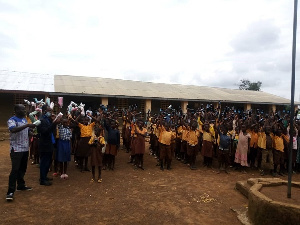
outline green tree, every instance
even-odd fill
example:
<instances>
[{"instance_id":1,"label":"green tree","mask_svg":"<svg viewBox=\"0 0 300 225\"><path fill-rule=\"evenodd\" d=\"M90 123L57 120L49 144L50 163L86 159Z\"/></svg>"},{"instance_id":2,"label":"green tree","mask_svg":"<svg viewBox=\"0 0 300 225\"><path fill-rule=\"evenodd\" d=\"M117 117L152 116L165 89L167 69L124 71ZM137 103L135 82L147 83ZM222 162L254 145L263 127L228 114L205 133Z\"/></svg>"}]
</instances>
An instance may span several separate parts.
<instances>
[{"instance_id":1,"label":"green tree","mask_svg":"<svg viewBox=\"0 0 300 225\"><path fill-rule=\"evenodd\" d=\"M260 91L260 90L262 83L261 81L253 82L252 82L247 79L242 79L241 81L240 79L239 89L242 90L247 90Z\"/></svg>"}]
</instances>

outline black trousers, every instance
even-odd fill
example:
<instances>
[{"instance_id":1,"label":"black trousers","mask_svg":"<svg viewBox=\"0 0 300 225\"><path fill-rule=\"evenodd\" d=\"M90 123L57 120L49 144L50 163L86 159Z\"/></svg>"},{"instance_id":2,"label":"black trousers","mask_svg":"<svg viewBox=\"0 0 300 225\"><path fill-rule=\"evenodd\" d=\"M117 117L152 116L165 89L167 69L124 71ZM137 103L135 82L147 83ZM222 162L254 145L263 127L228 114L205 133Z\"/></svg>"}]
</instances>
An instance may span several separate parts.
<instances>
[{"instance_id":1,"label":"black trousers","mask_svg":"<svg viewBox=\"0 0 300 225\"><path fill-rule=\"evenodd\" d=\"M11 161L12 163L12 167L11 172L9 176L8 193L14 193L16 189L16 182L18 186L20 188L21 188L25 186L25 184L24 177L27 169L27 165L29 153L28 151L24 152L13 152L13 150L10 154Z\"/></svg>"}]
</instances>

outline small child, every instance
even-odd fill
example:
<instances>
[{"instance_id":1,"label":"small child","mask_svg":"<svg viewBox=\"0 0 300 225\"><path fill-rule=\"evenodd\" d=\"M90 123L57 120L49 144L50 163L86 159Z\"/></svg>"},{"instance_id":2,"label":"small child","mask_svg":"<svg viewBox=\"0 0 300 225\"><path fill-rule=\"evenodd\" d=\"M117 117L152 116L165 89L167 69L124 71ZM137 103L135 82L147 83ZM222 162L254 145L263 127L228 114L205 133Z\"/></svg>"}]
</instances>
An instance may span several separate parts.
<instances>
[{"instance_id":1,"label":"small child","mask_svg":"<svg viewBox=\"0 0 300 225\"><path fill-rule=\"evenodd\" d=\"M247 156L250 151L250 144L251 136L246 130L246 125L243 124L241 127L241 130L239 134L238 142L236 151L235 156L235 162L241 165L239 165L239 167L243 167L242 173L246 173L245 167L248 167L247 158Z\"/></svg>"},{"instance_id":2,"label":"small child","mask_svg":"<svg viewBox=\"0 0 300 225\"><path fill-rule=\"evenodd\" d=\"M79 162L79 167L81 171L81 172L86 171L90 171L88 168L88 158L90 154L89 150L89 146L88 143L92 135L94 126L95 126L95 122L93 122L89 124L90 120L88 117L84 117L86 118L83 118L83 123L78 123L78 125L80 129L80 139L78 145L77 151L76 152L76 156ZM79 118L78 116L75 121L77 122ZM83 164L83 160L84 162L84 167Z\"/></svg>"},{"instance_id":3,"label":"small child","mask_svg":"<svg viewBox=\"0 0 300 225\"><path fill-rule=\"evenodd\" d=\"M221 171L221 167L223 163L224 165L225 173L229 173L227 169L228 169L229 159L229 154L231 147L231 137L228 133L228 130L226 126L221 126L219 132L219 149L218 154L219 170L217 173L219 174Z\"/></svg>"},{"instance_id":4,"label":"small child","mask_svg":"<svg viewBox=\"0 0 300 225\"><path fill-rule=\"evenodd\" d=\"M249 164L251 168L255 168L255 162L258 155L258 128L259 127L255 126L251 129L250 136L251 134L250 147L250 151L248 157L248 164ZM258 164L261 164L259 158L257 164L259 168L261 166Z\"/></svg>"},{"instance_id":5,"label":"small child","mask_svg":"<svg viewBox=\"0 0 300 225\"><path fill-rule=\"evenodd\" d=\"M67 171L67 167L68 163L71 159L71 142L72 132L68 125L68 119L62 119L61 123L62 124L58 125L59 137L57 145L57 149L56 160L59 162L60 166L61 179L66 179L68 178Z\"/></svg>"},{"instance_id":6,"label":"small child","mask_svg":"<svg viewBox=\"0 0 300 225\"><path fill-rule=\"evenodd\" d=\"M110 170L114 170L115 164L115 156L116 156L119 149L120 143L120 133L117 126L116 122L113 119L110 123L110 125L109 126L105 120L104 125L108 132L107 143L105 151L105 153L107 156L107 161L108 169Z\"/></svg>"},{"instance_id":7,"label":"small child","mask_svg":"<svg viewBox=\"0 0 300 225\"><path fill-rule=\"evenodd\" d=\"M205 122L203 129L203 136L202 149L201 149L204 160L203 165L208 167L210 168L212 167L213 149L214 136L214 132L211 128L210 130L210 124L206 123Z\"/></svg>"},{"instance_id":8,"label":"small child","mask_svg":"<svg viewBox=\"0 0 300 225\"><path fill-rule=\"evenodd\" d=\"M262 154L261 171L260 170L261 176L264 176L267 169L268 170L272 173L273 169L273 142L274 136L272 132L271 134L271 128L270 126L266 126L265 128L265 132L262 131L260 134L262 138L261 145L262 150Z\"/></svg>"},{"instance_id":9,"label":"small child","mask_svg":"<svg viewBox=\"0 0 300 225\"><path fill-rule=\"evenodd\" d=\"M94 182L95 180L95 168L97 165L98 169L98 177L97 182L100 183L102 182L101 173L102 161L103 157L102 153L102 149L105 144L105 140L103 136L102 135L101 136L102 132L101 128L95 128L94 133L88 143L90 145L91 153L91 159L92 173L92 177L91 182Z\"/></svg>"},{"instance_id":10,"label":"small child","mask_svg":"<svg viewBox=\"0 0 300 225\"><path fill-rule=\"evenodd\" d=\"M160 155L160 169L163 170L164 170L164 159L167 165L167 170L170 170L171 168L170 166L172 157L171 152L171 145L172 139L175 139L176 135L177 134L171 131L173 130L170 130L170 125L168 124L164 125L166 126L162 126L161 136Z\"/></svg>"},{"instance_id":11,"label":"small child","mask_svg":"<svg viewBox=\"0 0 300 225\"><path fill-rule=\"evenodd\" d=\"M200 133L197 129L197 123L193 123L190 130L189 130L187 138L187 153L189 160L190 168L191 170L195 170L196 168L195 164L196 162L196 157L198 153L198 139L200 135Z\"/></svg>"},{"instance_id":12,"label":"small child","mask_svg":"<svg viewBox=\"0 0 300 225\"><path fill-rule=\"evenodd\" d=\"M141 169L144 170L143 163L143 158L145 151L145 138L147 134L147 129L143 127L143 123L144 124L142 120L138 120L137 125L135 131L136 136L134 144L135 144L135 148L134 146L135 152L135 165L136 167Z\"/></svg>"},{"instance_id":13,"label":"small child","mask_svg":"<svg viewBox=\"0 0 300 225\"><path fill-rule=\"evenodd\" d=\"M274 140L274 152L273 157L274 167L273 174L272 174L274 177L277 176L277 171L278 165L280 165L280 169L278 175L283 176L284 166L284 141L282 131L282 129L277 129L279 130L275 130L275 136L273 142Z\"/></svg>"}]
</instances>

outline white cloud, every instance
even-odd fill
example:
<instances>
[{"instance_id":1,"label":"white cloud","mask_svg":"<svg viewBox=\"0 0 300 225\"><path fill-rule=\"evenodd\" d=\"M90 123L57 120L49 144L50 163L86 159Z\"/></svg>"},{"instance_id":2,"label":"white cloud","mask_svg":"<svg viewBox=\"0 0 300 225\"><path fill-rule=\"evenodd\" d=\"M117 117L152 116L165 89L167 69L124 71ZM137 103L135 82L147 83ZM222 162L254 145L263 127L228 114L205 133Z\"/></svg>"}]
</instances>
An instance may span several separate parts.
<instances>
[{"instance_id":1,"label":"white cloud","mask_svg":"<svg viewBox=\"0 0 300 225\"><path fill-rule=\"evenodd\" d=\"M13 0L0 1L0 25L1 43L0 56L2 69L6 69L33 72L107 77L159 82L190 84L235 88L240 79L247 78L254 81L259 80L263 82L262 90L290 98L290 86L293 6L292 1L278 0L274 1L264 0L222 0L210 1L188 0L157 0L147 1L139 0L83 1L75 0L51 1L33 0L29 1ZM300 89L296 89L297 97Z\"/></svg>"}]
</instances>

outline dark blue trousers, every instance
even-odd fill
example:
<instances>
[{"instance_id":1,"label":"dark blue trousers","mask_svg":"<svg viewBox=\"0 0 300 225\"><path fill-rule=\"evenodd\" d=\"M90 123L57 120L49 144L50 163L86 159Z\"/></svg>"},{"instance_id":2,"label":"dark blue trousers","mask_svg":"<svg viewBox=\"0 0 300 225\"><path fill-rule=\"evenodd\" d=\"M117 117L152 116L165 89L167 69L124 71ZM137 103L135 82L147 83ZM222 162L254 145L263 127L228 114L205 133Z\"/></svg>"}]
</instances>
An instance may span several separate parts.
<instances>
[{"instance_id":1,"label":"dark blue trousers","mask_svg":"<svg viewBox=\"0 0 300 225\"><path fill-rule=\"evenodd\" d=\"M40 152L40 183L44 183L47 179L47 175L49 171L50 165L51 167L52 156L53 152L52 151L50 152Z\"/></svg>"}]
</instances>

